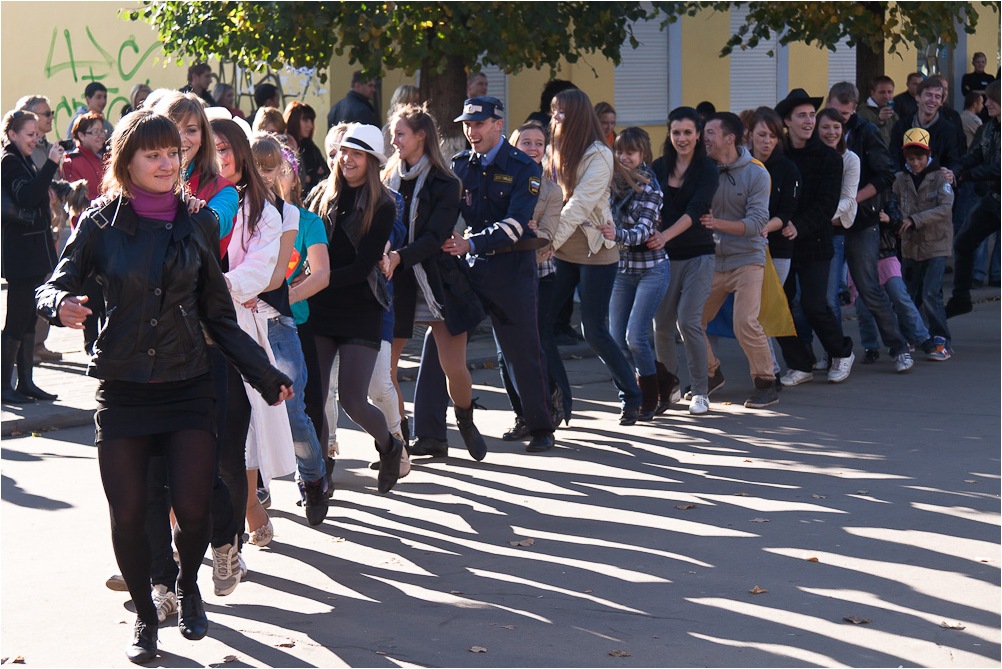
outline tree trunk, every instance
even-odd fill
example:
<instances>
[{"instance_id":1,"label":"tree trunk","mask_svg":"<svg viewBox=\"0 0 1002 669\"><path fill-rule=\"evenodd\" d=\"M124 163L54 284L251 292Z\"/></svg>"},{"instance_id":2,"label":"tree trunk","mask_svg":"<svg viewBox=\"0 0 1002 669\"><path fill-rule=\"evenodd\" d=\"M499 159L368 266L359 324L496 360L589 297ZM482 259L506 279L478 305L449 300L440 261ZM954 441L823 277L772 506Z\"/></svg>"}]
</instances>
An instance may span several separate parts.
<instances>
[{"instance_id":1,"label":"tree trunk","mask_svg":"<svg viewBox=\"0 0 1002 669\"><path fill-rule=\"evenodd\" d=\"M421 97L428 102L429 110L437 122L442 136L443 151L447 158L457 151L467 148L461 125L452 121L462 113L462 106L465 99L466 83L465 62L461 57L450 56L447 61L446 71L441 74L432 74L432 68L429 62L423 63L421 81Z\"/></svg>"},{"instance_id":2,"label":"tree trunk","mask_svg":"<svg viewBox=\"0 0 1002 669\"><path fill-rule=\"evenodd\" d=\"M872 16L873 28L868 34L857 37L856 42L856 84L859 91L861 104L868 96L873 80L885 73L883 28L885 19L883 3L879 2L864 2L863 4Z\"/></svg>"}]
</instances>

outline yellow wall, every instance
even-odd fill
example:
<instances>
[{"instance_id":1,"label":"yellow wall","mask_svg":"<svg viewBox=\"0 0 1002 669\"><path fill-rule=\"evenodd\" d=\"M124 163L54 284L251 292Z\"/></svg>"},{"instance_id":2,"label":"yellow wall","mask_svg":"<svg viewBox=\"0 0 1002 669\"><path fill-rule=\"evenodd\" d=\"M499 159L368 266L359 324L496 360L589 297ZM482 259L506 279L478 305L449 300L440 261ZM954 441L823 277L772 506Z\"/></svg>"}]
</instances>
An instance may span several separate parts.
<instances>
[{"instance_id":1,"label":"yellow wall","mask_svg":"<svg viewBox=\"0 0 1002 669\"><path fill-rule=\"evenodd\" d=\"M83 104L83 90L90 81L99 81L109 89L109 103L104 112L112 123L116 122L133 86L141 82L154 87L178 88L186 84L187 61L184 66L168 63L154 31L147 23L127 21L118 17L117 10L127 4L120 2L6 2L0 2L0 62L3 66L0 81L0 102L4 111L12 109L18 98L28 94L42 94L49 98L55 111L54 128L61 136L76 108ZM326 88L313 81L304 100L315 107L319 115L326 114L330 97ZM283 89L287 95L301 93L306 86L306 79L289 69L282 71ZM253 107L251 99L244 98L239 105L246 113ZM230 80L231 68L227 68L226 81ZM213 62L214 71L219 72L219 63ZM254 81L259 79L263 72L255 74Z\"/></svg>"},{"instance_id":2,"label":"yellow wall","mask_svg":"<svg viewBox=\"0 0 1002 669\"><path fill-rule=\"evenodd\" d=\"M730 104L730 57L721 58L719 54L730 32L730 13L705 10L696 16L682 19L682 53L683 63L692 65L683 68L682 99L688 106L694 106L704 100L710 101L719 109L728 109Z\"/></svg>"}]
</instances>

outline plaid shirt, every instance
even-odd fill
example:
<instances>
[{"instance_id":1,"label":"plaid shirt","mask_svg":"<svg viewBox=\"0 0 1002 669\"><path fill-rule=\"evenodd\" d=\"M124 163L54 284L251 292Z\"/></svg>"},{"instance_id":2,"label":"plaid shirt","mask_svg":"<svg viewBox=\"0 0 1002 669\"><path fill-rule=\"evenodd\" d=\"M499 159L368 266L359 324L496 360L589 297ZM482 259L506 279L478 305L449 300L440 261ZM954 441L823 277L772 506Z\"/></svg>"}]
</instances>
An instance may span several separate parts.
<instances>
[{"instance_id":1,"label":"plaid shirt","mask_svg":"<svg viewBox=\"0 0 1002 669\"><path fill-rule=\"evenodd\" d=\"M616 226L615 241L621 245L618 272L639 274L658 266L667 260L666 251L647 249L646 243L653 233L657 231L663 199L663 195L656 177L645 163L637 171L650 181L638 192L627 186L625 192L619 194L613 193L610 198L610 205Z\"/></svg>"}]
</instances>

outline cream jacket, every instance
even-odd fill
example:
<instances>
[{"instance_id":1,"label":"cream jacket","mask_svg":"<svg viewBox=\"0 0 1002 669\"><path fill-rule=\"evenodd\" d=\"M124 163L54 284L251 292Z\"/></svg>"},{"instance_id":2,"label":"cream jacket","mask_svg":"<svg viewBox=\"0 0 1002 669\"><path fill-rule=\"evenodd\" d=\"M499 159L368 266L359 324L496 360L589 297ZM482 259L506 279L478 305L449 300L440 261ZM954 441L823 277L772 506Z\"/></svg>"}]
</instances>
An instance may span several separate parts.
<instances>
[{"instance_id":1,"label":"cream jacket","mask_svg":"<svg viewBox=\"0 0 1002 669\"><path fill-rule=\"evenodd\" d=\"M552 247L556 251L579 229L587 237L589 251L594 254L603 248L614 248L617 243L613 240L607 240L595 226L604 224L612 219L609 200L613 171L613 157L612 152L605 143L595 142L586 151L577 172L577 183L573 193L561 210L559 221L552 237Z\"/></svg>"}]
</instances>

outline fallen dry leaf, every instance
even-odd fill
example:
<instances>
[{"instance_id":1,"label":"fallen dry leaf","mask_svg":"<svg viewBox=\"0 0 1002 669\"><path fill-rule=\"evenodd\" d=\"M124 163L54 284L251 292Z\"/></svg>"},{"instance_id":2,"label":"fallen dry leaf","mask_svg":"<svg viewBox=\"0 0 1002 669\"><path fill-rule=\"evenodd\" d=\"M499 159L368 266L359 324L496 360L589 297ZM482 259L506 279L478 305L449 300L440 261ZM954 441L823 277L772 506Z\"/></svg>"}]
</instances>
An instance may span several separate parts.
<instances>
[{"instance_id":1,"label":"fallen dry leaf","mask_svg":"<svg viewBox=\"0 0 1002 669\"><path fill-rule=\"evenodd\" d=\"M770 520L765 518L755 518L749 522L762 523L770 522Z\"/></svg>"},{"instance_id":2,"label":"fallen dry leaf","mask_svg":"<svg viewBox=\"0 0 1002 669\"><path fill-rule=\"evenodd\" d=\"M464 594L463 591L455 590L450 591L451 596L452 595L460 595Z\"/></svg>"},{"instance_id":3,"label":"fallen dry leaf","mask_svg":"<svg viewBox=\"0 0 1002 669\"><path fill-rule=\"evenodd\" d=\"M748 493L744 492L738 492L740 493L735 493L735 497L736 496L748 497L749 495Z\"/></svg>"},{"instance_id":4,"label":"fallen dry leaf","mask_svg":"<svg viewBox=\"0 0 1002 669\"><path fill-rule=\"evenodd\" d=\"M504 629L510 630L514 630L516 626L508 624L510 625L501 625L500 627Z\"/></svg>"},{"instance_id":5,"label":"fallen dry leaf","mask_svg":"<svg viewBox=\"0 0 1002 669\"><path fill-rule=\"evenodd\" d=\"M277 644L277 647L290 648L296 647L295 646L295 642L289 641L290 642L285 642Z\"/></svg>"},{"instance_id":6,"label":"fallen dry leaf","mask_svg":"<svg viewBox=\"0 0 1002 669\"><path fill-rule=\"evenodd\" d=\"M621 650L616 649L609 652L608 655L615 657L631 657L631 653L629 651Z\"/></svg>"},{"instance_id":7,"label":"fallen dry leaf","mask_svg":"<svg viewBox=\"0 0 1002 669\"><path fill-rule=\"evenodd\" d=\"M25 664L26 662L25 658L22 656L17 656L13 661L12 659L12 664Z\"/></svg>"},{"instance_id":8,"label":"fallen dry leaf","mask_svg":"<svg viewBox=\"0 0 1002 669\"><path fill-rule=\"evenodd\" d=\"M484 647L480 646L471 646L473 647L469 648L469 652L476 653L486 653L487 651L488 650Z\"/></svg>"},{"instance_id":9,"label":"fallen dry leaf","mask_svg":"<svg viewBox=\"0 0 1002 669\"><path fill-rule=\"evenodd\" d=\"M765 593L769 591L765 588L761 588L757 585L755 585L750 591L749 589L749 593L755 595Z\"/></svg>"},{"instance_id":10,"label":"fallen dry leaf","mask_svg":"<svg viewBox=\"0 0 1002 669\"><path fill-rule=\"evenodd\" d=\"M853 624L869 624L871 621L867 619L854 616L847 616L842 619Z\"/></svg>"},{"instance_id":11,"label":"fallen dry leaf","mask_svg":"<svg viewBox=\"0 0 1002 669\"><path fill-rule=\"evenodd\" d=\"M344 542L347 540L343 537L332 537L332 541L340 543L340 542Z\"/></svg>"},{"instance_id":12,"label":"fallen dry leaf","mask_svg":"<svg viewBox=\"0 0 1002 669\"><path fill-rule=\"evenodd\" d=\"M816 557L811 557L806 560L810 562L815 562L815 563L819 562L819 559Z\"/></svg>"},{"instance_id":13,"label":"fallen dry leaf","mask_svg":"<svg viewBox=\"0 0 1002 669\"><path fill-rule=\"evenodd\" d=\"M868 495L870 491L866 490L859 490L858 489L857 494L864 495Z\"/></svg>"},{"instance_id":14,"label":"fallen dry leaf","mask_svg":"<svg viewBox=\"0 0 1002 669\"><path fill-rule=\"evenodd\" d=\"M591 593L594 591L591 589L587 589L583 592L587 593Z\"/></svg>"},{"instance_id":15,"label":"fallen dry leaf","mask_svg":"<svg viewBox=\"0 0 1002 669\"><path fill-rule=\"evenodd\" d=\"M812 498L817 499L826 499L826 496L822 495L814 494L812 494Z\"/></svg>"},{"instance_id":16,"label":"fallen dry leaf","mask_svg":"<svg viewBox=\"0 0 1002 669\"><path fill-rule=\"evenodd\" d=\"M678 504L680 505L675 505L675 508L681 510L688 510L697 508L697 504Z\"/></svg>"},{"instance_id":17,"label":"fallen dry leaf","mask_svg":"<svg viewBox=\"0 0 1002 669\"><path fill-rule=\"evenodd\" d=\"M516 541L509 541L510 546L522 546L520 547L530 546L534 544L534 539L530 538L520 540Z\"/></svg>"},{"instance_id":18,"label":"fallen dry leaf","mask_svg":"<svg viewBox=\"0 0 1002 669\"><path fill-rule=\"evenodd\" d=\"M966 483L972 484L977 483L977 481L972 479L968 479L963 481Z\"/></svg>"},{"instance_id":19,"label":"fallen dry leaf","mask_svg":"<svg viewBox=\"0 0 1002 669\"><path fill-rule=\"evenodd\" d=\"M753 461L749 459L745 459L745 460L742 461L746 463L750 463Z\"/></svg>"},{"instance_id":20,"label":"fallen dry leaf","mask_svg":"<svg viewBox=\"0 0 1002 669\"><path fill-rule=\"evenodd\" d=\"M940 622L940 627L947 629L962 630L966 628L966 626L958 622L958 623L951 624L945 621Z\"/></svg>"},{"instance_id":21,"label":"fallen dry leaf","mask_svg":"<svg viewBox=\"0 0 1002 669\"><path fill-rule=\"evenodd\" d=\"M238 660L237 656L233 655L228 655L223 658L222 662L225 663L232 663L237 661Z\"/></svg>"}]
</instances>

